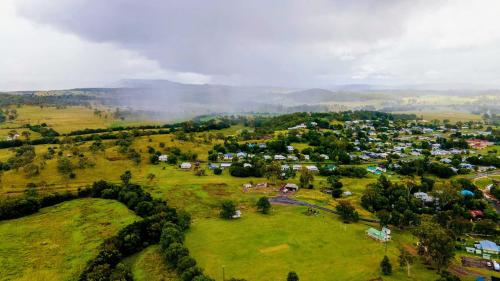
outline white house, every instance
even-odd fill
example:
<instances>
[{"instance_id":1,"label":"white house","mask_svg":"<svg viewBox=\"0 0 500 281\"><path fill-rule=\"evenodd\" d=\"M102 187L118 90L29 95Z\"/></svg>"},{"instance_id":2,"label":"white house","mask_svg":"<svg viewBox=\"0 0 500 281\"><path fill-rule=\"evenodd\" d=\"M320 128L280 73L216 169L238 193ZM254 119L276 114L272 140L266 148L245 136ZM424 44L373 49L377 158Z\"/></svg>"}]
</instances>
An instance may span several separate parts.
<instances>
[{"instance_id":1,"label":"white house","mask_svg":"<svg viewBox=\"0 0 500 281\"><path fill-rule=\"evenodd\" d=\"M168 155L161 155L158 157L159 161L163 162L167 162L168 160Z\"/></svg>"},{"instance_id":2,"label":"white house","mask_svg":"<svg viewBox=\"0 0 500 281\"><path fill-rule=\"evenodd\" d=\"M241 217L241 211L240 210L236 210L234 215L231 217L234 219L236 219Z\"/></svg>"},{"instance_id":3,"label":"white house","mask_svg":"<svg viewBox=\"0 0 500 281\"><path fill-rule=\"evenodd\" d=\"M424 192L416 192L415 194L414 192L414 197L428 203L429 202L433 202L434 200L434 198L426 193Z\"/></svg>"},{"instance_id":4,"label":"white house","mask_svg":"<svg viewBox=\"0 0 500 281\"><path fill-rule=\"evenodd\" d=\"M318 172L319 170L317 166L313 165L310 165L306 166L307 169L312 172Z\"/></svg>"},{"instance_id":5,"label":"white house","mask_svg":"<svg viewBox=\"0 0 500 281\"><path fill-rule=\"evenodd\" d=\"M286 157L282 155L275 155L274 158L276 160L286 160Z\"/></svg>"},{"instance_id":6,"label":"white house","mask_svg":"<svg viewBox=\"0 0 500 281\"><path fill-rule=\"evenodd\" d=\"M253 166L249 163L244 163L243 166L245 168L250 168Z\"/></svg>"},{"instance_id":7,"label":"white house","mask_svg":"<svg viewBox=\"0 0 500 281\"><path fill-rule=\"evenodd\" d=\"M329 156L325 154L320 154L320 158L321 158L325 160L329 160Z\"/></svg>"},{"instance_id":8,"label":"white house","mask_svg":"<svg viewBox=\"0 0 500 281\"><path fill-rule=\"evenodd\" d=\"M232 163L221 163L220 166L221 169L223 169L231 167Z\"/></svg>"},{"instance_id":9,"label":"white house","mask_svg":"<svg viewBox=\"0 0 500 281\"><path fill-rule=\"evenodd\" d=\"M292 146L287 146L288 153L289 152L293 152L294 151L294 147Z\"/></svg>"},{"instance_id":10,"label":"white house","mask_svg":"<svg viewBox=\"0 0 500 281\"><path fill-rule=\"evenodd\" d=\"M188 162L185 162L180 165L181 169L190 169L192 166L192 164Z\"/></svg>"}]
</instances>

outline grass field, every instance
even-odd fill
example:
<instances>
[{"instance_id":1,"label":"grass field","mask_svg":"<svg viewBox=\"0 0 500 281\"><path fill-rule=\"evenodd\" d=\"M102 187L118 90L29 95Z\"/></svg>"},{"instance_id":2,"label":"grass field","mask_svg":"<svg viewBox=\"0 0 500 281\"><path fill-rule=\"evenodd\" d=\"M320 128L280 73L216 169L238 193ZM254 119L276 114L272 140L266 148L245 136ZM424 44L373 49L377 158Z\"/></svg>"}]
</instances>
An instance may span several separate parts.
<instances>
[{"instance_id":1,"label":"grass field","mask_svg":"<svg viewBox=\"0 0 500 281\"><path fill-rule=\"evenodd\" d=\"M139 281L176 281L177 277L176 273L167 268L167 266L162 261L163 259L161 255L159 245L152 245L145 249L139 253L125 259L124 263L130 266L133 276L134 280Z\"/></svg>"},{"instance_id":2,"label":"grass field","mask_svg":"<svg viewBox=\"0 0 500 281\"><path fill-rule=\"evenodd\" d=\"M104 239L113 235L125 226L140 218L122 204L115 201L100 199L78 199L42 209L39 213L18 219L0 222L0 280L75 280L84 267L87 261L91 260L96 253L97 248Z\"/></svg>"},{"instance_id":3,"label":"grass field","mask_svg":"<svg viewBox=\"0 0 500 281\"><path fill-rule=\"evenodd\" d=\"M186 242L192 254L211 276L218 280L222 280L222 268L224 267L226 278L235 277L261 281L276 280L284 280L289 271L296 271L301 280L366 280L380 276L379 264L384 255L384 245L367 237L364 231L370 226L358 223L345 225L333 216L322 214L315 216L304 216L305 207L296 207L274 206L273 214L267 216L250 212L243 212L243 216L240 220L228 221L217 219L196 220L188 233ZM394 238L388 245L388 254L393 264L395 273L389 277L384 276L384 280L433 280L437 278L434 272L426 269L421 264L415 264L412 269L412 278L407 278L405 272L397 267L397 246L402 245L410 245L412 242L409 236L395 233Z\"/></svg>"},{"instance_id":4,"label":"grass field","mask_svg":"<svg viewBox=\"0 0 500 281\"><path fill-rule=\"evenodd\" d=\"M465 112L455 112L433 111L405 111L403 112L394 112L397 113L402 113L415 114L419 117L423 117L424 120L431 121L436 119L441 121L446 119L453 123L460 121L464 122L469 121L480 121L482 116L474 114Z\"/></svg>"},{"instance_id":5,"label":"grass field","mask_svg":"<svg viewBox=\"0 0 500 281\"><path fill-rule=\"evenodd\" d=\"M5 122L0 126L3 128L17 128L25 124L38 124L45 123L60 133L67 133L76 130L88 128L103 128L107 127L115 121L111 114L106 114L109 115L100 117L94 114L94 110L93 109L81 106L73 106L64 108L48 107L41 108L36 106L24 106L15 108L19 116L14 120Z\"/></svg>"}]
</instances>

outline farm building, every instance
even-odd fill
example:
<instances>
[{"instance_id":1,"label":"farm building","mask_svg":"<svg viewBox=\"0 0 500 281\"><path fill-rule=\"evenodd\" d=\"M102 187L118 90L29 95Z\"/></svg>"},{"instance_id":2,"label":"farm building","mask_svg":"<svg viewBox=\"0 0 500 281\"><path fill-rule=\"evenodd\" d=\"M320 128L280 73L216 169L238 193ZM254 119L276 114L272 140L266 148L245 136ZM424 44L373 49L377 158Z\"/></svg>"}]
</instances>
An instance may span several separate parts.
<instances>
[{"instance_id":1,"label":"farm building","mask_svg":"<svg viewBox=\"0 0 500 281\"><path fill-rule=\"evenodd\" d=\"M479 247L477 247L483 251L483 253L495 254L499 254L499 248L496 243L488 240L483 240L479 241Z\"/></svg>"},{"instance_id":2,"label":"farm building","mask_svg":"<svg viewBox=\"0 0 500 281\"><path fill-rule=\"evenodd\" d=\"M391 239L390 234L390 230L384 227L382 230L378 230L374 228L369 228L366 232L368 236L374 239L382 242L386 242L390 240Z\"/></svg>"},{"instance_id":3,"label":"farm building","mask_svg":"<svg viewBox=\"0 0 500 281\"><path fill-rule=\"evenodd\" d=\"M258 183L256 184L256 188L266 188L268 186L267 182L262 182L264 183Z\"/></svg>"},{"instance_id":4,"label":"farm building","mask_svg":"<svg viewBox=\"0 0 500 281\"><path fill-rule=\"evenodd\" d=\"M285 193L289 191L298 191L299 187L296 184L292 183L288 183L284 185L283 185L281 189L280 190L280 191Z\"/></svg>"},{"instance_id":5,"label":"farm building","mask_svg":"<svg viewBox=\"0 0 500 281\"><path fill-rule=\"evenodd\" d=\"M192 166L192 164L188 162L185 162L180 165L181 169L190 169Z\"/></svg>"}]
</instances>

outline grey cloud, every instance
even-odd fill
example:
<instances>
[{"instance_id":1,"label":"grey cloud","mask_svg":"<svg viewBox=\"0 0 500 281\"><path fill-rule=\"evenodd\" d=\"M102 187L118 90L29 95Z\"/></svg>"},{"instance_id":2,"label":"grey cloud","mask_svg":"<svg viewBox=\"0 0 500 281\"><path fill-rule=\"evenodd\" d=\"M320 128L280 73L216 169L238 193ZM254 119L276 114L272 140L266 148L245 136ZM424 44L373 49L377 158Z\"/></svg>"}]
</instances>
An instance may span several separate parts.
<instances>
[{"instance_id":1,"label":"grey cloud","mask_svg":"<svg viewBox=\"0 0 500 281\"><path fill-rule=\"evenodd\" d=\"M185 0L152 0L148 1L126 0L18 0L18 13L26 18L95 42L109 42L126 49L132 50L160 63L166 69L181 72L192 72L211 76L216 82L229 83L281 85L313 85L326 82L317 77L331 77L331 82L337 78L345 80L344 73L352 71L358 58L370 53L381 42L399 37L405 30L404 20L419 3L415 1L338 1L266 0L246 1L224 0L205 1ZM344 56L351 56L354 60L345 60Z\"/></svg>"}]
</instances>

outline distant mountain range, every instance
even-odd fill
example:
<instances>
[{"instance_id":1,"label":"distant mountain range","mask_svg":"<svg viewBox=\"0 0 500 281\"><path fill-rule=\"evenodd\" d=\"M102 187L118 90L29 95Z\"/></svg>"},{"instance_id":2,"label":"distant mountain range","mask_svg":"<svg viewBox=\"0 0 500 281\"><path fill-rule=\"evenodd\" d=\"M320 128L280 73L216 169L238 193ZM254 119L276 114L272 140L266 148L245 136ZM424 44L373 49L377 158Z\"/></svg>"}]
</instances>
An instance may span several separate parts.
<instances>
[{"instance_id":1,"label":"distant mountain range","mask_svg":"<svg viewBox=\"0 0 500 281\"><path fill-rule=\"evenodd\" d=\"M259 112L282 113L298 111L323 111L357 109L362 109L394 111L442 110L449 109L481 112L485 110L500 108L500 91L483 89L469 90L452 89L444 85L423 85L408 87L399 86L365 85L361 84L333 86L327 89L321 88L303 89L271 87L252 87L206 84L186 84L163 80L125 79L112 84L104 88L86 88L38 92L45 94L84 94L96 96L101 101L112 106L128 107L138 111L153 112L159 116L190 117L198 115L216 113L242 113ZM35 93L38 91L18 92L18 94Z\"/></svg>"}]
</instances>

